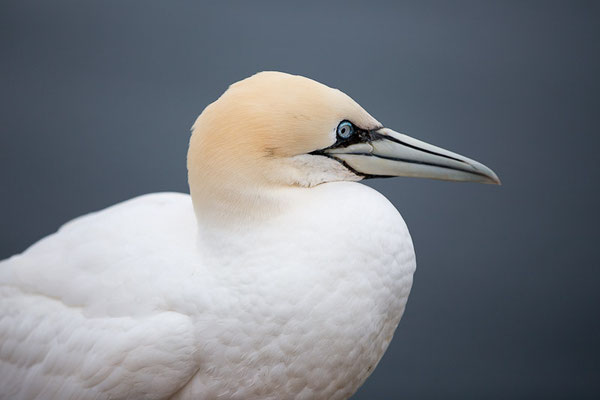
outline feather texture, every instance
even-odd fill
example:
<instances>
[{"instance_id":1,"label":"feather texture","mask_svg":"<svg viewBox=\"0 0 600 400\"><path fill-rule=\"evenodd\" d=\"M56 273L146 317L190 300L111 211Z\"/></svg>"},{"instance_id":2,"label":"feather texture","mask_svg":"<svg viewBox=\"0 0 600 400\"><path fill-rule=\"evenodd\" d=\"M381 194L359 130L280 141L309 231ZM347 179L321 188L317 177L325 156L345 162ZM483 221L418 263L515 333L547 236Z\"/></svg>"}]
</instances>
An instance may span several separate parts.
<instances>
[{"instance_id":1,"label":"feather texture","mask_svg":"<svg viewBox=\"0 0 600 400\"><path fill-rule=\"evenodd\" d=\"M271 399L348 398L364 381L385 351L403 311L410 290L415 263L412 245L404 222L392 205L380 194L358 183L332 183L301 191L297 206L276 218L232 234L223 228L198 229L189 195L170 193L146 195L74 220L22 253L0 263L0 399Z\"/></svg>"}]
</instances>

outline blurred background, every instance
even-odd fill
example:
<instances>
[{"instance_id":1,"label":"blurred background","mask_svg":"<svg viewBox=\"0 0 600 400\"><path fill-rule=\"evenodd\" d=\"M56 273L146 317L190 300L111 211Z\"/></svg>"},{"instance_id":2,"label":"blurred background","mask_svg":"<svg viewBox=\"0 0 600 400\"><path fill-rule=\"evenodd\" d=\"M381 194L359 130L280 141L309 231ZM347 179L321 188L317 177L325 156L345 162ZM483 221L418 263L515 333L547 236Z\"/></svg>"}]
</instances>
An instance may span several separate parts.
<instances>
[{"instance_id":1,"label":"blurred background","mask_svg":"<svg viewBox=\"0 0 600 400\"><path fill-rule=\"evenodd\" d=\"M536 1L295 2L97 1L1 1L0 6L0 259L21 251L71 218L150 191L187 191L185 159L190 128L197 115L232 83L262 70L277 70L304 75L345 91L386 126L478 160L493 168L504 182L502 187L409 179L372 180L365 183L384 193L402 213L411 231L419 264L407 309L387 354L354 399L465 399L600 398L600 299L599 224L600 2L588 1Z\"/></svg>"}]
</instances>

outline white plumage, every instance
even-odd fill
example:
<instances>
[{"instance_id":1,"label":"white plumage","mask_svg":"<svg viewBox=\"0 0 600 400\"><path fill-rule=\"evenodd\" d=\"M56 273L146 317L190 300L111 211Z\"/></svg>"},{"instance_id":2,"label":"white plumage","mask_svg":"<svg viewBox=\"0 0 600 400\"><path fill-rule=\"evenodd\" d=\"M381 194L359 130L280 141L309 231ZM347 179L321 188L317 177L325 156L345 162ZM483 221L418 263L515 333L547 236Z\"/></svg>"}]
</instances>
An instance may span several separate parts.
<instances>
[{"instance_id":1,"label":"white plumage","mask_svg":"<svg viewBox=\"0 0 600 400\"><path fill-rule=\"evenodd\" d=\"M235 130L214 109L228 101L238 108L260 105L258 100L249 103L235 93L235 84L220 100L209 107L197 121L189 157L191 194L165 193L145 195L71 221L54 234L39 241L23 253L0 262L0 399L345 399L351 396L370 374L385 351L405 308L416 262L408 230L396 209L379 193L359 183L335 181L362 179L361 172L324 153L309 153L316 150L354 148L371 142L347 143L336 138L337 120L348 120L364 131L381 130L377 122L352 102L351 110L334 104L331 110L318 110L324 115L332 114L330 123L323 118L310 118L310 108L299 111L322 139L298 135L296 140L306 142L307 151L288 153L289 135L308 125L291 128L277 123L247 122L275 109L238 113L249 136L259 144L246 142L233 134L226 140L209 136ZM242 88L258 84L260 94L267 90L298 99L298 93L331 89L304 78L269 72L242 81ZM260 149L269 149L263 165L239 155L255 150L254 157L261 160ZM462 157L475 168L470 180L482 180L482 166ZM286 140L274 139L266 133L273 124ZM237 146L235 157L227 158L222 152ZM337 90L333 98L350 99ZM340 118L332 109L348 113ZM205 151L223 147L213 155ZM233 119L231 108L222 110ZM384 140L374 136L369 141Z\"/></svg>"}]
</instances>

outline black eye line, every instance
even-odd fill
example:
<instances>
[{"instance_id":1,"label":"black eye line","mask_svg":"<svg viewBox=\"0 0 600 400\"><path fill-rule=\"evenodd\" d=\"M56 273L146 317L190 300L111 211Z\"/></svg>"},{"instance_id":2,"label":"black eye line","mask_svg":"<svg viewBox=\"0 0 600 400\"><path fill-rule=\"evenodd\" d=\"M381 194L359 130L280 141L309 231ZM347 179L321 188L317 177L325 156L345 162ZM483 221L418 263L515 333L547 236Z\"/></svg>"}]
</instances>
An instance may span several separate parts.
<instances>
[{"instance_id":1,"label":"black eye line","mask_svg":"<svg viewBox=\"0 0 600 400\"><path fill-rule=\"evenodd\" d=\"M342 120L336 128L336 142L332 145L326 148L314 151L308 154L315 155L321 155L341 163L343 165L350 171L356 175L360 176L364 179L379 178L388 178L392 176L365 174L357 171L344 161L332 155L325 152L327 150L342 147L346 147L355 144L369 142L380 138L381 136L377 131L383 128L383 126L378 126L370 130L366 130L358 127L350 121L346 120ZM337 134L338 127L345 122L350 123L354 129L354 133L349 137L345 139L341 138Z\"/></svg>"},{"instance_id":2,"label":"black eye line","mask_svg":"<svg viewBox=\"0 0 600 400\"><path fill-rule=\"evenodd\" d=\"M326 149L331 149L341 147L346 147L352 145L352 144L363 143L373 140L375 137L374 133L376 129L374 130L365 130L358 127L350 121L344 120L338 124L338 128L342 124L347 122L353 127L354 131L352 135L347 138L341 138L337 133L337 127L336 130L336 143Z\"/></svg>"}]
</instances>

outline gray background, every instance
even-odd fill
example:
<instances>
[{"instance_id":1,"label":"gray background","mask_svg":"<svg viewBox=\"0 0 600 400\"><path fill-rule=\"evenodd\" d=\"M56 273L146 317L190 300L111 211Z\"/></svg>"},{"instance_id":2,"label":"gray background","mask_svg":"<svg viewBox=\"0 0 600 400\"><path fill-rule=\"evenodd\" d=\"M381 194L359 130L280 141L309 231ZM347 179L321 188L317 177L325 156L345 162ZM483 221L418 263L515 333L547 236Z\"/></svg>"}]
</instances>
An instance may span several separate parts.
<instances>
[{"instance_id":1,"label":"gray background","mask_svg":"<svg viewBox=\"0 0 600 400\"><path fill-rule=\"evenodd\" d=\"M411 230L419 261L409 306L386 356L354 399L417 399L600 398L598 217L599 193L598 125L600 78L600 7L598 2L437 2L239 3L157 2L153 1L49 2L2 1L0 8L1 76L0 197L0 259L19 252L69 219L143 193L168 190L187 192L185 158L190 126L197 115L231 83L261 70L275 69L308 76L345 91L387 126L474 158L493 168L503 180L503 187L405 179L375 180L367 183L384 193L401 211Z\"/></svg>"}]
</instances>

